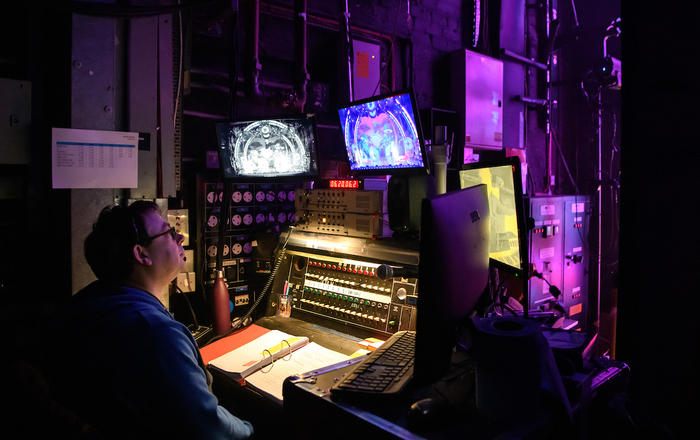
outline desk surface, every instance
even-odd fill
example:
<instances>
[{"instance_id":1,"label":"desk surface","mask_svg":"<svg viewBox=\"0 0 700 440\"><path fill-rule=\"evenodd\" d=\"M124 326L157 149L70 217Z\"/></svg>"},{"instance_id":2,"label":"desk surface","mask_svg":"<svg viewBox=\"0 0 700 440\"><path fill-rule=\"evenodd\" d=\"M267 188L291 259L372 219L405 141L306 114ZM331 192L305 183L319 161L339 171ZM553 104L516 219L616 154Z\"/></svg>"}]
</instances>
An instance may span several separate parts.
<instances>
[{"instance_id":1,"label":"desk surface","mask_svg":"<svg viewBox=\"0 0 700 440\"><path fill-rule=\"evenodd\" d=\"M465 433L476 439L493 439L506 432L512 431L513 427L505 426L486 421L478 417L474 400L474 385L473 362L467 355L455 353L453 360L453 367L446 379L427 387L411 387L397 398L372 404L343 401L331 399L329 389L341 375L354 369L354 365L324 372L314 377L314 383L285 381L283 413L278 417L287 421L288 427L299 439L328 438L329 433L335 438L406 438L410 439L453 438L464 438ZM255 324L266 329L280 330L290 334L307 336L311 341L349 356L358 350L361 339L297 319L271 316L259 319ZM450 416L441 422L441 426L431 427L422 430L408 426L407 413L412 403L428 397L451 401ZM542 419L538 419L529 426L516 427L520 433L513 438L541 437L542 430L551 415L545 412ZM227 389L238 384L228 383Z\"/></svg>"},{"instance_id":2,"label":"desk surface","mask_svg":"<svg viewBox=\"0 0 700 440\"><path fill-rule=\"evenodd\" d=\"M455 354L451 371L444 379L432 385L423 387L409 386L401 395L385 400L355 402L331 397L329 390L338 377L350 372L355 366L345 367L316 376L313 384L288 378L284 386L284 412L298 438L317 439L327 438L330 432L334 439L356 439L361 438L382 439L504 439L547 438L557 431L557 423L561 422L552 411L544 410L529 423L517 425L490 421L478 416L474 396L474 377L472 359L462 354ZM411 425L407 417L410 406L415 402L426 398L431 398L449 402L440 417L431 424L422 426ZM315 413L323 416L314 418Z\"/></svg>"},{"instance_id":3,"label":"desk surface","mask_svg":"<svg viewBox=\"0 0 700 440\"><path fill-rule=\"evenodd\" d=\"M354 369L355 365L324 370L315 376L312 383L301 381L295 382L289 377L284 384L284 403L281 407L265 401L264 396L253 396L257 403L258 413L247 418L256 425L255 415L262 417L256 424L262 428L259 437L266 438L264 431L274 436L280 429L291 430L292 438L325 439L331 436L335 439L381 438L436 439L462 438L487 439L561 438L562 433L572 430L571 424L545 404L540 416L525 424L513 425L489 421L479 417L476 410L473 360L465 353L455 353L453 357L453 367L443 380L426 387L409 386L408 390L393 400L373 403L343 401L331 398L329 391L337 378ZM307 336L310 340L330 349L349 355L358 351L359 338L296 319L271 316L256 321L256 325L269 329L274 329L297 335ZM425 398L445 399L450 402L450 416L438 426L421 429L408 425L407 412L412 403ZM250 408L249 399L254 392L234 382L227 382L219 377L219 393L240 399L245 399Z\"/></svg>"}]
</instances>

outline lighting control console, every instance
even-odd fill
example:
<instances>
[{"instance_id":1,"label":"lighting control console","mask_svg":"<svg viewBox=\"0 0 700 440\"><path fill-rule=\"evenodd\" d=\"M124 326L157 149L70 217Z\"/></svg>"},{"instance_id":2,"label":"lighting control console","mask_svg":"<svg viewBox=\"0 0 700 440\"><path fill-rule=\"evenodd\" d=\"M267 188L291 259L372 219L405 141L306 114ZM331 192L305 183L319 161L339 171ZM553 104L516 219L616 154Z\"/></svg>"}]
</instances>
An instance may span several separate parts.
<instances>
[{"instance_id":1,"label":"lighting control console","mask_svg":"<svg viewBox=\"0 0 700 440\"><path fill-rule=\"evenodd\" d=\"M292 301L292 316L306 321L318 323L360 337L376 336L385 338L398 331L415 329L417 294L417 278L389 278L382 280L377 275L377 269L382 263L361 259L348 255L329 255L311 250L287 249L278 272L287 276L282 279L287 282ZM278 292L282 289L276 281L274 288ZM396 262L386 261L386 264L398 265Z\"/></svg>"}]
</instances>

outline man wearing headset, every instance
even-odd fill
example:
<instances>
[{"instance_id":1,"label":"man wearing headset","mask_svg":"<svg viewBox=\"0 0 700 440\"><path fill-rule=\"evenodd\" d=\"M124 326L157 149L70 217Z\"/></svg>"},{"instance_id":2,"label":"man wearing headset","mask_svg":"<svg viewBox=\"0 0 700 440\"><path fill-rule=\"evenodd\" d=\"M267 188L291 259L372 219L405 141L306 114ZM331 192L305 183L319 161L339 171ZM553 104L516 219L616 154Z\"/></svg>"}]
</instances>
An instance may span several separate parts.
<instances>
[{"instance_id":1,"label":"man wearing headset","mask_svg":"<svg viewBox=\"0 0 700 440\"><path fill-rule=\"evenodd\" d=\"M85 242L84 248L86 260L98 279L72 297L67 307L60 315L52 331L52 386L61 400L102 435L110 438L225 439L248 439L254 433L251 424L236 417L220 405L211 391L211 377L204 367L197 344L186 326L175 320L159 299L170 283L184 267L183 237L164 220L157 205L147 201L137 201L128 207L116 206L102 211Z\"/></svg>"}]
</instances>

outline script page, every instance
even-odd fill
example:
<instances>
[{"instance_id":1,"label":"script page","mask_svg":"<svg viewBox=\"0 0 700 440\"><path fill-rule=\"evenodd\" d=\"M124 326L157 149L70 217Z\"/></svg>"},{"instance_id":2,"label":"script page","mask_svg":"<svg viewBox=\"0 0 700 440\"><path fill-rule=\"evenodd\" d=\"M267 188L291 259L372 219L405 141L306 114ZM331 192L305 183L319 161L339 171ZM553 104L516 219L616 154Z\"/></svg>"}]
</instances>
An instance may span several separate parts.
<instances>
[{"instance_id":1,"label":"script page","mask_svg":"<svg viewBox=\"0 0 700 440\"><path fill-rule=\"evenodd\" d=\"M288 377L312 371L318 369L350 359L351 357L326 348L312 342L293 352L291 358L286 356L275 361L271 369L269 366L250 375L245 379L246 383L270 396L275 398L281 402L283 399L282 389L284 380Z\"/></svg>"}]
</instances>

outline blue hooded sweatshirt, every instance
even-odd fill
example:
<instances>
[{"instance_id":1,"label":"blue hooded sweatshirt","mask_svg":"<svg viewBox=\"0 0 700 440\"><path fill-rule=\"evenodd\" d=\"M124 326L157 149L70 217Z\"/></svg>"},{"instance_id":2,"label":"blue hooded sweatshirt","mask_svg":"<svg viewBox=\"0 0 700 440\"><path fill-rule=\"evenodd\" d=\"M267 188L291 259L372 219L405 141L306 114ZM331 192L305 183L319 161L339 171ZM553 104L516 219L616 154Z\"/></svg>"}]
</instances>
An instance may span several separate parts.
<instances>
[{"instance_id":1,"label":"blue hooded sweatshirt","mask_svg":"<svg viewBox=\"0 0 700 440\"><path fill-rule=\"evenodd\" d=\"M52 327L51 388L64 403L104 435L115 438L186 439L246 439L254 433L250 423L239 419L220 406L211 391L211 377L204 367L197 344L189 330L175 319L159 300L143 290L96 281L73 296Z\"/></svg>"}]
</instances>

